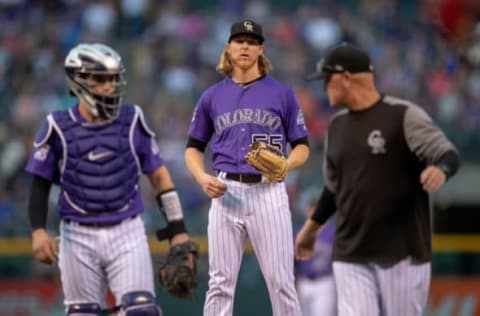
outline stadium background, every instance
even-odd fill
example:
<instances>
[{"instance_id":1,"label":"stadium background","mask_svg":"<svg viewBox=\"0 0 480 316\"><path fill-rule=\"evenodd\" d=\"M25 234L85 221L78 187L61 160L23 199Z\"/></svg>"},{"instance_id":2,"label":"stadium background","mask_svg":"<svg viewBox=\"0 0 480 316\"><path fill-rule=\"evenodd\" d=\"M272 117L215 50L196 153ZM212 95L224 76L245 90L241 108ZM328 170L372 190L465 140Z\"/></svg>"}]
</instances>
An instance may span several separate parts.
<instances>
[{"instance_id":1,"label":"stadium background","mask_svg":"<svg viewBox=\"0 0 480 316\"><path fill-rule=\"evenodd\" d=\"M46 0L0 0L0 316L62 316L62 297L57 268L42 265L32 260L26 202L30 178L22 171L32 145L32 138L41 120L48 112L69 107L76 101L67 96L62 62L67 51L78 42L103 42L116 48L124 58L127 69L128 88L125 100L139 104L149 116L158 134L160 148L176 183L185 209L189 230L201 244L200 282L196 297L188 301L173 299L158 287L158 300L167 315L201 315L207 280L206 244L205 237L209 202L186 171L183 156L187 130L195 103L202 90L220 78L214 69L231 23L247 16L263 25L266 36L266 54L274 63L273 75L293 87L302 106L311 135L312 156L305 167L289 175L287 179L295 225L300 225L304 219L304 211L312 195L318 193L322 185L320 169L325 128L332 113L320 84L303 80L327 47L342 40L356 43L369 51L375 62L378 84L382 91L417 101L441 126L460 149L463 164L459 174L434 196L434 249L432 290L427 315L480 315L480 69L480 7L475 0L416 1L412 0L346 0L342 1L316 0L120 0L116 1ZM269 300L256 260L248 248L238 283L234 315L271 315ZM145 219L149 233L164 225L150 192L143 184L146 203ZM57 192L53 191L47 229L54 235L58 233L58 220L54 208ZM167 247L151 238L155 266L161 259Z\"/></svg>"}]
</instances>

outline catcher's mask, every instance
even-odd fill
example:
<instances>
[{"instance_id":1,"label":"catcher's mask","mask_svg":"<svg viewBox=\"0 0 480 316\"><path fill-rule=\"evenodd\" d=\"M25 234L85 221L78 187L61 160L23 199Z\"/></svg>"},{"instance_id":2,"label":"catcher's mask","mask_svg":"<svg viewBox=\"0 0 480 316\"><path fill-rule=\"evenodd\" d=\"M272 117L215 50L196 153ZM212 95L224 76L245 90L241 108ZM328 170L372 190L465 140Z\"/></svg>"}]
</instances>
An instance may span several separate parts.
<instances>
[{"instance_id":1,"label":"catcher's mask","mask_svg":"<svg viewBox=\"0 0 480 316\"><path fill-rule=\"evenodd\" d=\"M123 76L125 69L122 63L120 55L114 50L108 46L96 43L94 44L79 44L70 51L65 60L65 68L69 89L71 94L76 96L88 105L89 110L93 116L109 120L115 119L118 115L126 82ZM95 89L98 85L110 84L112 87L108 93L102 93Z\"/></svg>"}]
</instances>

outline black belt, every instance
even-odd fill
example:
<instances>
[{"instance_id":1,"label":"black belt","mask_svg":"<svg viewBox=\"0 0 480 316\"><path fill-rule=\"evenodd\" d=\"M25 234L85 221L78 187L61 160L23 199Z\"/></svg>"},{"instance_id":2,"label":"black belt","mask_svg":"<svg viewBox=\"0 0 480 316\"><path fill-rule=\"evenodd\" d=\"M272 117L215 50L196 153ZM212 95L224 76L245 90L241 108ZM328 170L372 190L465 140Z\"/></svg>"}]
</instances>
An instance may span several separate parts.
<instances>
[{"instance_id":1,"label":"black belt","mask_svg":"<svg viewBox=\"0 0 480 316\"><path fill-rule=\"evenodd\" d=\"M118 225L127 220L133 219L137 217L139 215L137 214L124 219L115 222L97 223L91 223L79 222L74 220L68 219L63 219L64 222L68 224L73 223L75 223L81 226L83 226L99 228L109 227Z\"/></svg>"},{"instance_id":2,"label":"black belt","mask_svg":"<svg viewBox=\"0 0 480 316\"><path fill-rule=\"evenodd\" d=\"M258 183L262 181L262 177L261 175L253 174L242 174L226 173L225 178L231 180L237 181L243 183Z\"/></svg>"}]
</instances>

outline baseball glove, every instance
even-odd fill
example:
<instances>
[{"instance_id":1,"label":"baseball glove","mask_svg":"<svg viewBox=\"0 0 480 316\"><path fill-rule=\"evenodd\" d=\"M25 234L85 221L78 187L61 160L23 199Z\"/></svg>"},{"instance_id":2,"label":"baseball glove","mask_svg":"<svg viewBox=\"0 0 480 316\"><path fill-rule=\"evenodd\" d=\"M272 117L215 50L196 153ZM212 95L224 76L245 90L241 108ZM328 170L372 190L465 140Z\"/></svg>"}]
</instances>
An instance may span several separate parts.
<instances>
[{"instance_id":1,"label":"baseball glove","mask_svg":"<svg viewBox=\"0 0 480 316\"><path fill-rule=\"evenodd\" d=\"M266 143L262 142L255 142L250 145L250 149L249 153L245 157L246 161L259 171L266 177L270 180L275 181L282 181L286 177L288 170L288 166L287 161L285 157L282 152L275 147Z\"/></svg>"},{"instance_id":2,"label":"baseball glove","mask_svg":"<svg viewBox=\"0 0 480 316\"><path fill-rule=\"evenodd\" d=\"M197 285L196 276L196 261L198 257L198 245L193 241L190 240L171 247L167 255L166 262L160 267L159 274L159 280L161 285L171 294L178 297L183 298L191 297ZM189 261L189 254L192 254L193 261Z\"/></svg>"}]
</instances>

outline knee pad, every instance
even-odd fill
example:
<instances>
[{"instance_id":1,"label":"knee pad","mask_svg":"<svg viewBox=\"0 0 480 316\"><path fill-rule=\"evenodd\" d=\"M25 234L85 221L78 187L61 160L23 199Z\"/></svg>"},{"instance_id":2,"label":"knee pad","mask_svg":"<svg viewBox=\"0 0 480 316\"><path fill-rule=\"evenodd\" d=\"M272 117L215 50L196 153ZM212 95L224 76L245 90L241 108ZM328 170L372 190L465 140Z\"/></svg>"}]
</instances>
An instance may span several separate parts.
<instances>
[{"instance_id":1,"label":"knee pad","mask_svg":"<svg viewBox=\"0 0 480 316\"><path fill-rule=\"evenodd\" d=\"M147 291L136 291L125 294L122 298L122 309L123 315L128 316L162 316L160 308L156 306L153 295Z\"/></svg>"},{"instance_id":2,"label":"knee pad","mask_svg":"<svg viewBox=\"0 0 480 316\"><path fill-rule=\"evenodd\" d=\"M69 305L67 309L67 315L70 316L97 316L101 315L102 310L99 304L93 303L83 303L81 304L77 304Z\"/></svg>"}]
</instances>

